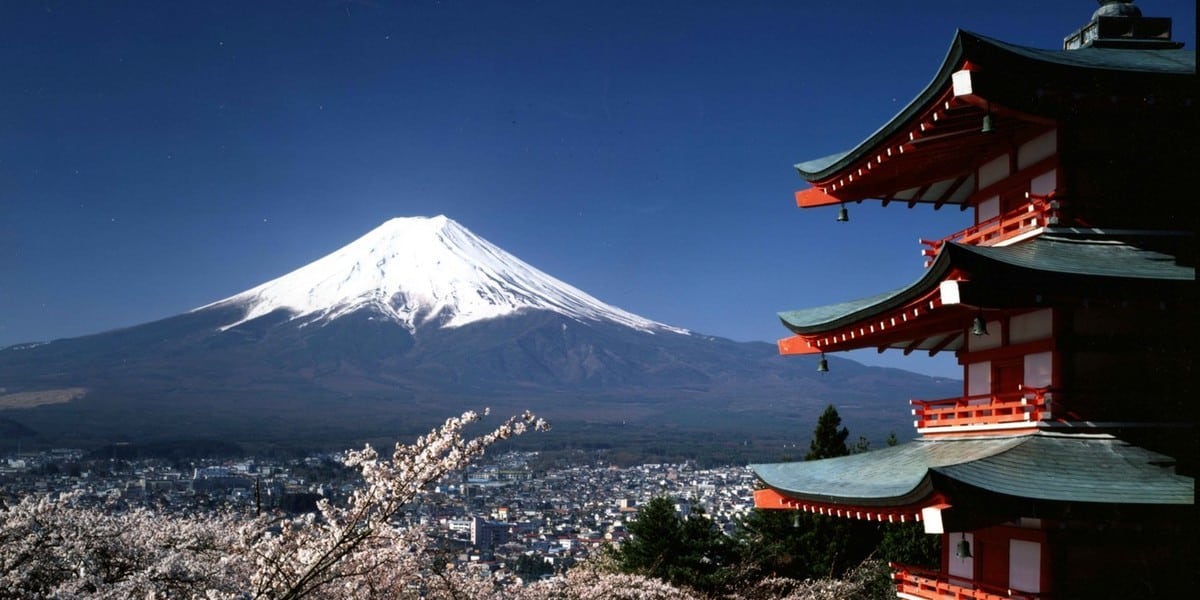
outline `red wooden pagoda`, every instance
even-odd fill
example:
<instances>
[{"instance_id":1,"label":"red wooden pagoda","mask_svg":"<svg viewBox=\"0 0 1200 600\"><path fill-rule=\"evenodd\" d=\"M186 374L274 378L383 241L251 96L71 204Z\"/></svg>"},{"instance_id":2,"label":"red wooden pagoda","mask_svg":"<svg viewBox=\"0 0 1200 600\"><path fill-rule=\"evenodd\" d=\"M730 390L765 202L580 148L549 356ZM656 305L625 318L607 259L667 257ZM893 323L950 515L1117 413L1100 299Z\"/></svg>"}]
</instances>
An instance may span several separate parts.
<instances>
[{"instance_id":1,"label":"red wooden pagoda","mask_svg":"<svg viewBox=\"0 0 1200 600\"><path fill-rule=\"evenodd\" d=\"M792 336L778 342L782 354L818 354L863 348L954 354L963 368L964 390L958 398L910 400L918 439L896 447L822 461L753 465L764 487L755 494L758 508L802 510L839 517L894 522L923 521L925 532L942 536L943 557L936 572L893 564L899 598L1000 598L1159 597L1193 588L1196 582L1194 499L1195 435L1194 362L1195 266L1193 172L1200 153L1194 52L1171 40L1171 19L1143 17L1131 3L1106 0L1086 25L1065 40L1063 50L1035 50L960 31L933 82L890 122L849 152L796 165L811 187L795 194L800 208L839 206L838 220L846 220L846 205L870 201L971 211L975 224L950 235L919 240L924 275L904 289L841 304L780 313Z\"/></svg>"}]
</instances>

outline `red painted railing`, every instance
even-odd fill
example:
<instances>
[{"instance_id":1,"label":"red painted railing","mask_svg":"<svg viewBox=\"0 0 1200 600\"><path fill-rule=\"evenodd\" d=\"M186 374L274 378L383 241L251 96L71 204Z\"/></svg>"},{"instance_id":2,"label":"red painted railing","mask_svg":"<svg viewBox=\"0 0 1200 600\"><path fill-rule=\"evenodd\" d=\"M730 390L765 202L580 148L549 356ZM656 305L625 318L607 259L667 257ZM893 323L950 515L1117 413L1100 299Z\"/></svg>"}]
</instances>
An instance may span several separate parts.
<instances>
[{"instance_id":1,"label":"red painted railing","mask_svg":"<svg viewBox=\"0 0 1200 600\"><path fill-rule=\"evenodd\" d=\"M907 597L913 597L931 600L1033 600L1046 597L1035 593L1007 590L974 581L966 582L954 577L955 583L951 583L950 578L934 571L890 562L897 593Z\"/></svg>"},{"instance_id":2,"label":"red painted railing","mask_svg":"<svg viewBox=\"0 0 1200 600\"><path fill-rule=\"evenodd\" d=\"M943 244L950 242L957 242L970 245L990 245L1029 231L1057 223L1059 216L1060 202L1054 199L1054 194L1043 196L1027 194L1029 202L998 216L988 219L938 240L918 240L924 247L921 253L926 258L925 267L929 267Z\"/></svg>"},{"instance_id":3,"label":"red painted railing","mask_svg":"<svg viewBox=\"0 0 1200 600\"><path fill-rule=\"evenodd\" d=\"M1047 388L1026 388L1020 391L1012 393L966 396L935 400L910 400L917 429L964 426L995 425L1031 426L1050 417L1050 395Z\"/></svg>"}]
</instances>

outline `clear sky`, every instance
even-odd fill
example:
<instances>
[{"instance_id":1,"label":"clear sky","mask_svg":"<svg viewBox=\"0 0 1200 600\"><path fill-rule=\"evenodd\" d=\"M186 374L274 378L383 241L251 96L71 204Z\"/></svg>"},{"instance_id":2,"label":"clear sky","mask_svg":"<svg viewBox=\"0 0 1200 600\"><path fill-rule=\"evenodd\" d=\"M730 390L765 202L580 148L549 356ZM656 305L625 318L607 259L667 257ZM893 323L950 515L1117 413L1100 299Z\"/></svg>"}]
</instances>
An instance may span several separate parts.
<instances>
[{"instance_id":1,"label":"clear sky","mask_svg":"<svg viewBox=\"0 0 1200 600\"><path fill-rule=\"evenodd\" d=\"M857 298L909 284L922 274L917 238L945 235L968 224L968 213L872 203L851 207L851 223L834 223L836 208L797 210L791 194L806 186L790 165L852 148L909 102L934 76L958 28L1023 45L1056 49L1064 36L1086 23L1097 4L1083 0L706 2L700 1L292 1L103 2L27 0L0 5L0 346L93 333L167 317L237 293L323 256L392 217L444 214L535 266L604 300L648 318L735 340L773 340L787 335L775 312ZM1174 17L1175 38L1195 48L1195 3L1191 0L1138 1L1145 15ZM851 358L923 372L958 375L951 357L865 352Z\"/></svg>"}]
</instances>

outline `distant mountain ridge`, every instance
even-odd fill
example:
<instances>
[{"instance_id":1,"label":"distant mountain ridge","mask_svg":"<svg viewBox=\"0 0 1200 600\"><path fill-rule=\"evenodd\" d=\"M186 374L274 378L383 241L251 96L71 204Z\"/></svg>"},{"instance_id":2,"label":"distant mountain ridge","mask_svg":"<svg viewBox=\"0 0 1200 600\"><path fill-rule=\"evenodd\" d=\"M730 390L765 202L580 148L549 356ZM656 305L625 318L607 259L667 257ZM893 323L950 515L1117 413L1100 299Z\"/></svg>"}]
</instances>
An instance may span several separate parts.
<instances>
[{"instance_id":1,"label":"distant mountain ridge","mask_svg":"<svg viewBox=\"0 0 1200 600\"><path fill-rule=\"evenodd\" d=\"M828 404L835 404L854 433L881 439L889 430L904 434L910 419L897 397L939 398L960 394L961 383L831 358L831 373L817 374L813 358L780 357L772 344L733 342L662 324L609 305L530 266L445 217L393 219L330 255L247 291L167 319L110 332L0 350L0 419L53 445L97 446L117 441L151 442L199 437L262 445L343 445L416 433L463 409L491 406L501 413L532 409L555 422L558 432L527 441L565 448L606 448L659 456L717 444L716 450L760 456L777 445L805 441L817 414ZM5 406L5 395L84 389L69 401L33 406Z\"/></svg>"}]
</instances>

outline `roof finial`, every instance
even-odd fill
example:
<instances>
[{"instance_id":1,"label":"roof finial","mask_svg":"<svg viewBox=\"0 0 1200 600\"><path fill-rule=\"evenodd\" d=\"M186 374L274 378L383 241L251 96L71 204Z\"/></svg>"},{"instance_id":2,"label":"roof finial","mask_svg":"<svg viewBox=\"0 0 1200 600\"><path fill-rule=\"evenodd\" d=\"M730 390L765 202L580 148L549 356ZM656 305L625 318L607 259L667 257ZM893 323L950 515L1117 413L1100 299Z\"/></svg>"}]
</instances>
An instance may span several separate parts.
<instances>
[{"instance_id":1,"label":"roof finial","mask_svg":"<svg viewBox=\"0 0 1200 600\"><path fill-rule=\"evenodd\" d=\"M1103 16L1108 17L1141 17L1142 14L1139 8L1133 5L1133 0L1098 0L1100 6L1092 15L1093 19Z\"/></svg>"},{"instance_id":2,"label":"roof finial","mask_svg":"<svg viewBox=\"0 0 1200 600\"><path fill-rule=\"evenodd\" d=\"M1182 42L1171 41L1171 19L1166 17L1143 17L1140 9L1132 4L1133 0L1098 0L1099 6L1088 23L1065 38L1063 44L1063 50L1072 50L1093 47L1100 47L1134 49L1178 49L1183 46Z\"/></svg>"}]
</instances>

